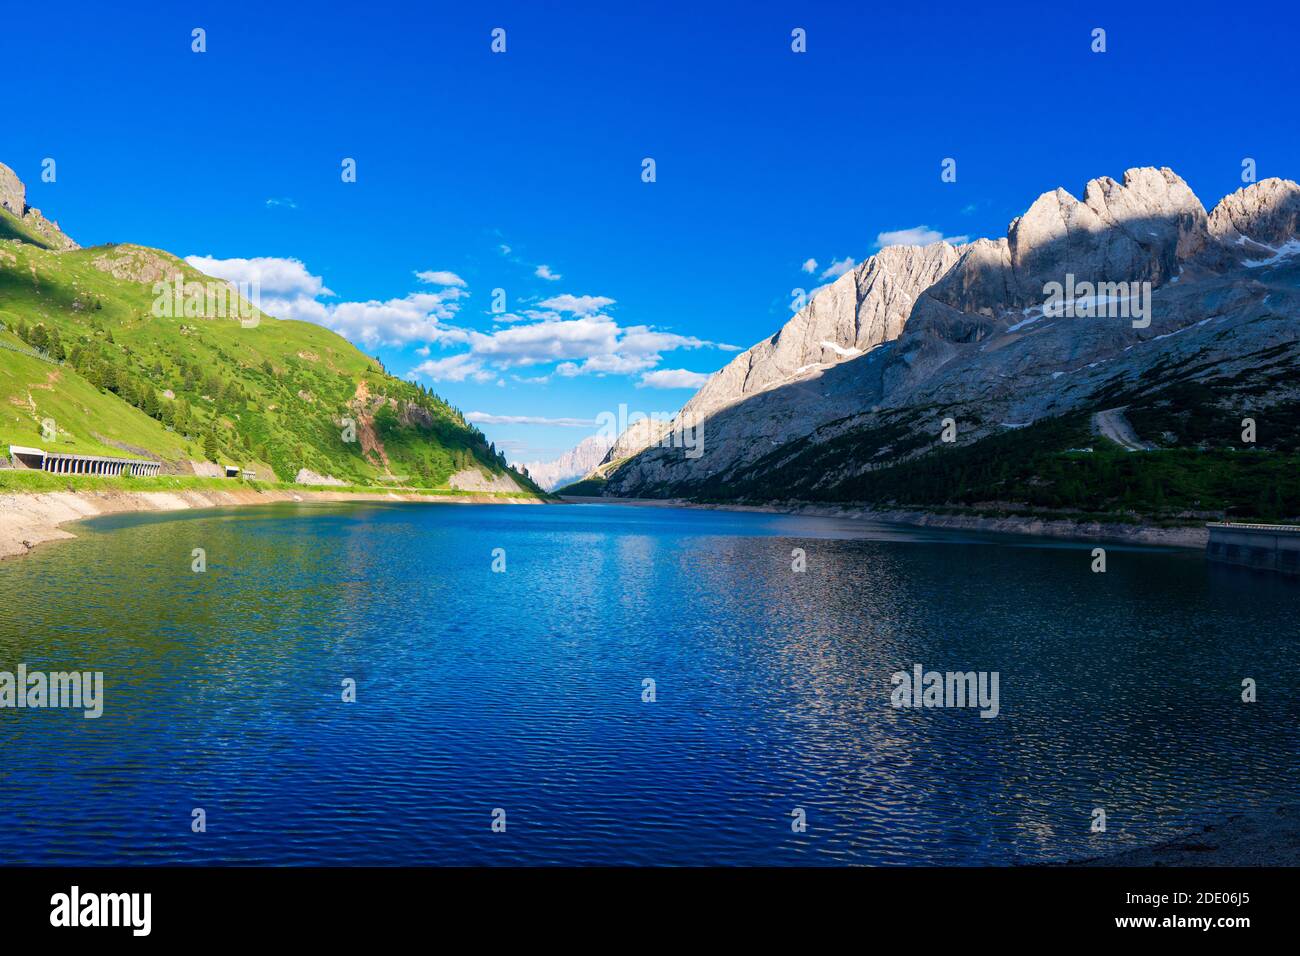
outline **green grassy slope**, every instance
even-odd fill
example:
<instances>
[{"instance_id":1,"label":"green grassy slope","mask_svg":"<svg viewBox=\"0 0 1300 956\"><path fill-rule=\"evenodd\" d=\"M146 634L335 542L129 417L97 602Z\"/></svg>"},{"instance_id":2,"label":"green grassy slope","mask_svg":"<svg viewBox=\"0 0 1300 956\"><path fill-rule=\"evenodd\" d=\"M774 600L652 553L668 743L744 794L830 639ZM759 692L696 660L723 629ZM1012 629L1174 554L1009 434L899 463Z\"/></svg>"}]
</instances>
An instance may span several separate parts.
<instances>
[{"instance_id":1,"label":"green grassy slope","mask_svg":"<svg viewBox=\"0 0 1300 956\"><path fill-rule=\"evenodd\" d=\"M0 209L0 240L15 239L46 249L54 248L52 243L29 225L9 214L7 210Z\"/></svg>"},{"instance_id":2,"label":"green grassy slope","mask_svg":"<svg viewBox=\"0 0 1300 956\"><path fill-rule=\"evenodd\" d=\"M211 282L170 254L126 244L54 253L29 239L21 222L0 209L0 417L0 445L19 444L77 453L150 455L173 464L193 460L236 464L290 482L301 467L360 486L395 484L444 489L453 472L472 467L490 476L505 471L505 459L451 406L422 387L394 377L344 339L320 326L259 315L255 328L216 314L161 318L153 315L154 283L179 273L186 281ZM58 432L54 442L41 437L41 421L53 418ZM355 421L355 440L346 441L344 418Z\"/></svg>"}]
</instances>

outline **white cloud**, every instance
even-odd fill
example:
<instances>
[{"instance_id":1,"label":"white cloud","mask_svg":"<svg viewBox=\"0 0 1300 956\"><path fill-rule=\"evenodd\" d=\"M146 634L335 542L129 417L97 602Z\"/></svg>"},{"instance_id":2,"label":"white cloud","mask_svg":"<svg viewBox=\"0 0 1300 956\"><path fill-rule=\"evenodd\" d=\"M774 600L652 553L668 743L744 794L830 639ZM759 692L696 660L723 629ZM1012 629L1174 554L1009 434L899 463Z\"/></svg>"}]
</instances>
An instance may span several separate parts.
<instances>
[{"instance_id":1,"label":"white cloud","mask_svg":"<svg viewBox=\"0 0 1300 956\"><path fill-rule=\"evenodd\" d=\"M613 320L603 316L585 316L573 319L526 324L515 324L490 333L471 332L470 343L473 354L491 358L506 366L526 365L577 358L613 351L617 348L620 329Z\"/></svg>"},{"instance_id":2,"label":"white cloud","mask_svg":"<svg viewBox=\"0 0 1300 956\"><path fill-rule=\"evenodd\" d=\"M856 263L852 257L845 257L844 259L832 262L820 275L820 279L832 279L837 278L853 269Z\"/></svg>"},{"instance_id":3,"label":"white cloud","mask_svg":"<svg viewBox=\"0 0 1300 956\"><path fill-rule=\"evenodd\" d=\"M801 268L806 273L811 274L815 273L818 266L817 260L814 258L808 258L803 264Z\"/></svg>"},{"instance_id":4,"label":"white cloud","mask_svg":"<svg viewBox=\"0 0 1300 956\"><path fill-rule=\"evenodd\" d=\"M538 277L550 281L560 281L563 277L561 274L553 273L549 266L545 264L541 264L536 267L535 274Z\"/></svg>"},{"instance_id":5,"label":"white cloud","mask_svg":"<svg viewBox=\"0 0 1300 956\"><path fill-rule=\"evenodd\" d=\"M268 208L283 207L291 209L298 209L297 203L293 199L286 197L281 198L275 197L266 199L265 204Z\"/></svg>"},{"instance_id":6,"label":"white cloud","mask_svg":"<svg viewBox=\"0 0 1300 956\"><path fill-rule=\"evenodd\" d=\"M683 369L662 369L643 374L636 386L664 389L699 389L711 377L707 374L694 372Z\"/></svg>"},{"instance_id":7,"label":"white cloud","mask_svg":"<svg viewBox=\"0 0 1300 956\"><path fill-rule=\"evenodd\" d=\"M469 292L463 279L448 271L417 272L415 276L432 288L388 300L329 301L335 294L298 259L273 257L221 259L209 256L190 256L186 261L207 275L260 287L260 306L267 314L282 319L306 321L327 327L366 349L414 345L422 361L407 374L437 381L505 382L501 374L510 370L555 363L553 371L519 381L540 382L552 374L568 377L583 375L630 375L649 372L661 364L663 353L704 348L738 351L740 347L640 325L624 327L601 310L616 303L608 296L563 294L546 299L535 308L493 316L494 326L487 332L452 324ZM462 346L465 350L433 360L431 346ZM651 387L668 377L643 379Z\"/></svg>"},{"instance_id":8,"label":"white cloud","mask_svg":"<svg viewBox=\"0 0 1300 956\"><path fill-rule=\"evenodd\" d=\"M594 420L573 418L552 418L537 416L515 415L499 415L474 411L465 415L466 420L475 424L498 425L538 425L585 428L593 427L598 423Z\"/></svg>"},{"instance_id":9,"label":"white cloud","mask_svg":"<svg viewBox=\"0 0 1300 956\"><path fill-rule=\"evenodd\" d=\"M240 283L249 283L260 288L262 294L285 298L329 296L335 294L324 286L321 277L310 274L299 259L268 257L218 259L211 256L186 256L185 261L194 268L210 276Z\"/></svg>"},{"instance_id":10,"label":"white cloud","mask_svg":"<svg viewBox=\"0 0 1300 956\"><path fill-rule=\"evenodd\" d=\"M488 333L471 331L468 336L469 352L498 370L555 363L553 373L562 377L585 375L630 375L655 369L662 360L662 354L681 349L717 348L738 352L738 347L662 330L646 325L624 327L600 310L615 303L607 296L562 294L538 303L538 307L521 311L527 321L515 315L493 317L498 323L507 322Z\"/></svg>"},{"instance_id":11,"label":"white cloud","mask_svg":"<svg viewBox=\"0 0 1300 956\"><path fill-rule=\"evenodd\" d=\"M562 294L542 301L538 306L543 309L548 309L558 312L566 312L578 315L589 315L616 303L612 298L599 296Z\"/></svg>"},{"instance_id":12,"label":"white cloud","mask_svg":"<svg viewBox=\"0 0 1300 956\"><path fill-rule=\"evenodd\" d=\"M648 326L636 326L625 329L620 349L631 354L646 355L683 348L692 349L705 347L714 344L695 337L657 331Z\"/></svg>"},{"instance_id":13,"label":"white cloud","mask_svg":"<svg viewBox=\"0 0 1300 956\"><path fill-rule=\"evenodd\" d=\"M633 374L653 367L661 360L658 354L646 355L626 355L611 353L589 356L582 364L562 373L569 377L587 374L605 375L610 374Z\"/></svg>"},{"instance_id":14,"label":"white cloud","mask_svg":"<svg viewBox=\"0 0 1300 956\"><path fill-rule=\"evenodd\" d=\"M965 235L945 237L942 233L925 225L921 225L912 228L878 233L876 242L877 248L884 248L889 246L904 245L926 246L942 240L955 245L967 242L969 237Z\"/></svg>"},{"instance_id":15,"label":"white cloud","mask_svg":"<svg viewBox=\"0 0 1300 956\"><path fill-rule=\"evenodd\" d=\"M348 302L321 306L322 311L318 318L307 318L337 332L352 341L361 343L370 348L381 346L401 346L415 341L454 344L466 342L468 334L465 330L441 324L454 317L458 308L454 301L459 295L448 298L443 294L413 293L403 298L384 301ZM444 292L457 292L452 288Z\"/></svg>"},{"instance_id":16,"label":"white cloud","mask_svg":"<svg viewBox=\"0 0 1300 956\"><path fill-rule=\"evenodd\" d=\"M494 373L486 369L481 361L468 352L446 358L422 362L411 370L410 377L422 375L436 382L460 382L470 378L478 382L490 381L495 377Z\"/></svg>"},{"instance_id":17,"label":"white cloud","mask_svg":"<svg viewBox=\"0 0 1300 956\"><path fill-rule=\"evenodd\" d=\"M456 344L467 342L467 332L444 324L459 312L459 300L469 294L461 287L449 286L433 292L412 293L404 297L385 300L330 302L321 300L335 296L320 277L311 274L299 259L267 257L219 259L209 256L188 256L185 261L205 274L230 281L250 284L261 293L253 297L263 311L275 318L313 322L337 332L355 343L371 349L383 346L401 346L413 342Z\"/></svg>"},{"instance_id":18,"label":"white cloud","mask_svg":"<svg viewBox=\"0 0 1300 956\"><path fill-rule=\"evenodd\" d=\"M466 287L466 282L454 272L442 270L416 271L415 276L422 282L427 284L458 287L462 288Z\"/></svg>"},{"instance_id":19,"label":"white cloud","mask_svg":"<svg viewBox=\"0 0 1300 956\"><path fill-rule=\"evenodd\" d=\"M554 372L563 377L591 374L632 374L652 369L661 362L662 353L675 350L715 347L714 343L694 337L657 330L649 326L621 327L608 316L597 315L539 322L500 330L490 335L472 333L470 342L472 352L509 367L538 364L553 361L560 362Z\"/></svg>"}]
</instances>

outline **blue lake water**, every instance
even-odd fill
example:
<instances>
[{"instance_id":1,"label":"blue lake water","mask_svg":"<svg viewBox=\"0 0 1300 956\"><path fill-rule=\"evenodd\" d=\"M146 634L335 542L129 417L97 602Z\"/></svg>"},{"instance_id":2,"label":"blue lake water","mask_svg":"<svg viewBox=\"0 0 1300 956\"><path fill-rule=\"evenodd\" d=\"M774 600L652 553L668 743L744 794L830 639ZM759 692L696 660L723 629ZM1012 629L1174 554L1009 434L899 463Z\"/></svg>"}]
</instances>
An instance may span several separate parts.
<instances>
[{"instance_id":1,"label":"blue lake water","mask_svg":"<svg viewBox=\"0 0 1300 956\"><path fill-rule=\"evenodd\" d=\"M79 537L0 564L0 669L104 671L105 712L93 721L72 710L0 710L0 863L545 864L1003 864L1065 860L1150 843L1184 826L1297 798L1300 584L1207 564L1200 553L1108 547L1108 572L1091 573L1091 545L924 531L842 520L613 505L529 506L307 504L96 519L75 528ZM972 709L894 709L889 675L919 663L930 669L998 672L1000 714L987 720ZM1090 833L1093 808L1107 810L1107 832ZM1257 680L1258 702L1241 702L1241 680ZM207 572L192 572L192 548L206 550ZM191 832L192 809L206 811L207 832ZM806 552L807 572L791 572L793 548ZM342 702L344 679L356 680L357 702ZM495 548L505 549L506 572L492 572ZM795 807L806 813L806 832L791 830ZM506 832L491 830L495 809L505 810ZM642 701L644 679L655 680L655 701Z\"/></svg>"}]
</instances>

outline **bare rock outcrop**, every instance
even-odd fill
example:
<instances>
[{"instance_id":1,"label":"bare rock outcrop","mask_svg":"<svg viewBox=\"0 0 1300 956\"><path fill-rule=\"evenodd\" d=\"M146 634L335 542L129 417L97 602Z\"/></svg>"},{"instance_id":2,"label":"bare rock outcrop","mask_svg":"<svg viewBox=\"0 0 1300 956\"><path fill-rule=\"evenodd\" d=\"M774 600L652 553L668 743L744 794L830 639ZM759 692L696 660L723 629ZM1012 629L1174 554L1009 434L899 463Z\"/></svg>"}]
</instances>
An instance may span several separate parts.
<instances>
[{"instance_id":1,"label":"bare rock outcrop","mask_svg":"<svg viewBox=\"0 0 1300 956\"><path fill-rule=\"evenodd\" d=\"M1294 182L1276 178L1270 178L1243 188L1223 198L1209 216L1209 232L1222 242L1239 244L1243 238L1271 247L1279 246L1300 234L1300 187Z\"/></svg>"},{"instance_id":2,"label":"bare rock outcrop","mask_svg":"<svg viewBox=\"0 0 1300 956\"><path fill-rule=\"evenodd\" d=\"M343 486L348 483L332 476L318 474L304 467L299 469L295 477L295 483L308 485L325 486Z\"/></svg>"},{"instance_id":3,"label":"bare rock outcrop","mask_svg":"<svg viewBox=\"0 0 1300 956\"><path fill-rule=\"evenodd\" d=\"M961 256L958 249L944 241L924 247L902 246L886 247L821 290L777 334L742 353L709 379L684 407L679 417L685 420L701 419L764 390L793 381L813 370L858 357L877 346L898 337L919 294L944 275Z\"/></svg>"},{"instance_id":4,"label":"bare rock outcrop","mask_svg":"<svg viewBox=\"0 0 1300 956\"><path fill-rule=\"evenodd\" d=\"M519 492L523 490L508 474L489 474L477 468L471 467L454 473L449 480L450 487L457 490L483 492Z\"/></svg>"},{"instance_id":5,"label":"bare rock outcrop","mask_svg":"<svg viewBox=\"0 0 1300 956\"><path fill-rule=\"evenodd\" d=\"M990 316L1043 303L1045 283L1062 280L1067 272L1085 281L1149 281L1158 286L1179 274L1180 262L1199 253L1209 242L1206 211L1187 184L1171 170L1144 168L1125 171L1122 183L1106 176L1087 182L1082 202L1061 187L1040 195L1023 215L1012 221L1004 239L971 242L957 265L925 292L924 299L961 312Z\"/></svg>"},{"instance_id":6,"label":"bare rock outcrop","mask_svg":"<svg viewBox=\"0 0 1300 956\"><path fill-rule=\"evenodd\" d=\"M40 211L27 205L25 185L13 170L0 162L0 207L17 219L29 234L35 234L50 248L58 252L79 248L76 243L59 228L58 223L45 218Z\"/></svg>"},{"instance_id":7,"label":"bare rock outcrop","mask_svg":"<svg viewBox=\"0 0 1300 956\"><path fill-rule=\"evenodd\" d=\"M697 412L703 421L704 453L691 459L678 448L650 448L609 473L604 493L613 496L719 494L739 475L778 474L788 457L910 414L976 414L985 432L1023 424L1085 405L1109 383L1137 382L1152 368L1182 368L1192 355L1231 370L1247 355L1300 338L1295 325L1279 318L1300 315L1300 295L1286 278L1300 261L1300 185L1269 179L1226 197L1210 215L1184 181L1169 169L1142 168L1088 182L1081 201L1061 188L1043 194L996 240L980 239L958 248L882 252L832 285L776 335L740 356L710 379L678 415ZM1106 283L1108 291L1080 298L1115 307L1140 297L1147 320L1135 323L1127 313L1046 315L1047 284L1064 283L1069 275L1077 282ZM909 255L911 281L897 284L894 309L911 302L900 317L868 280L874 271L899 275L892 258ZM845 469L887 459L889 448L862 448L841 461Z\"/></svg>"},{"instance_id":8,"label":"bare rock outcrop","mask_svg":"<svg viewBox=\"0 0 1300 956\"><path fill-rule=\"evenodd\" d=\"M16 174L7 166L0 162L0 207L6 210L21 219L27 210L25 186Z\"/></svg>"},{"instance_id":9,"label":"bare rock outcrop","mask_svg":"<svg viewBox=\"0 0 1300 956\"><path fill-rule=\"evenodd\" d=\"M772 337L752 346L712 376L670 422L638 422L624 431L605 459L605 465L626 458L654 445L673 429L693 426L723 410L775 388L796 383L826 369L861 356L899 336L920 293L931 286L961 258L963 249L942 241L925 246L895 246L884 248L823 288Z\"/></svg>"},{"instance_id":10,"label":"bare rock outcrop","mask_svg":"<svg viewBox=\"0 0 1300 956\"><path fill-rule=\"evenodd\" d=\"M161 251L133 244L119 244L106 247L91 260L91 264L97 269L121 280L151 285L160 281L173 282L179 275L185 280L190 280L194 272L179 259Z\"/></svg>"}]
</instances>

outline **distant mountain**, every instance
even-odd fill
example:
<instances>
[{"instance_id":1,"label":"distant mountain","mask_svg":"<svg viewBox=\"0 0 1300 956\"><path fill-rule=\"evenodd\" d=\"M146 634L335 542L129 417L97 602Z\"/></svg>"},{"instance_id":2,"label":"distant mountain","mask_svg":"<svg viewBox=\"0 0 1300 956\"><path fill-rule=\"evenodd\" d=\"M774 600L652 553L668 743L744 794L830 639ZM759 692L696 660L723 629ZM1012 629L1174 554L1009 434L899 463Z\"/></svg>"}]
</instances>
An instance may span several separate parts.
<instances>
[{"instance_id":1,"label":"distant mountain","mask_svg":"<svg viewBox=\"0 0 1300 956\"><path fill-rule=\"evenodd\" d=\"M1184 181L1169 169L1142 168L1088 182L1081 201L1061 188L1041 195L999 240L884 249L822 291L781 330L713 375L677 416L672 428L701 424L705 454L692 458L679 447L645 447L605 474L605 495L724 499L920 502L1027 501L1108 509L1122 505L1119 481L1046 479L1028 459L1091 445L1097 414L1122 409L1146 448L1295 453L1300 440L1300 186L1277 178L1249 185L1223 200L1209 215ZM1055 286L1079 290L1070 309L1054 314ZM1242 443L1243 418L1258 417L1258 440ZM1206 501L1238 501L1245 492L1205 494ZM940 441L946 417L955 423L957 441ZM1124 466L1131 471L1155 466L1137 455ZM1131 315L1149 293L1147 320ZM985 459L997 447L1003 468ZM1074 470L1083 476L1103 455ZM1101 438L1098 453L1116 446ZM1201 499L1188 491L1187 508ZM1293 507L1280 499L1268 508Z\"/></svg>"},{"instance_id":2,"label":"distant mountain","mask_svg":"<svg viewBox=\"0 0 1300 956\"><path fill-rule=\"evenodd\" d=\"M546 491L553 491L586 476L601 463L614 440L600 433L583 439L578 445L558 458L547 462L530 462L518 467L526 468L529 477Z\"/></svg>"},{"instance_id":3,"label":"distant mountain","mask_svg":"<svg viewBox=\"0 0 1300 956\"><path fill-rule=\"evenodd\" d=\"M136 245L114 244L82 249L26 202L23 184L8 166L0 165L0 406L0 454L13 444L71 453L148 456L162 460L166 474L211 473L214 463L235 463L257 472L259 478L293 482L299 473L360 485L407 484L419 487L506 490L531 487L458 411L419 385L388 375L378 362L323 326L265 316L221 281L204 275L169 253ZM159 288L174 289L179 282L182 293L159 305Z\"/></svg>"}]
</instances>

